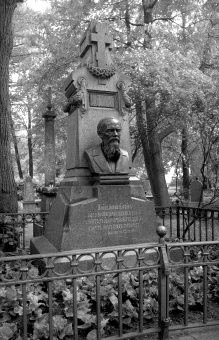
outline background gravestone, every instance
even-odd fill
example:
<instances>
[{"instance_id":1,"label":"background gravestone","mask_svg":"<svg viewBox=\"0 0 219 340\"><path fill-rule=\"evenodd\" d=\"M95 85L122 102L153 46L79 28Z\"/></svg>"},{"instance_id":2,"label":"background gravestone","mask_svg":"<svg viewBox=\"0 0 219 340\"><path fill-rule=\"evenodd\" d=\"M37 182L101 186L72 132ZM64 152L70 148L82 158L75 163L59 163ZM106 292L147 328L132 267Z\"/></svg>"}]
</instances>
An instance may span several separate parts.
<instances>
[{"instance_id":1,"label":"background gravestone","mask_svg":"<svg viewBox=\"0 0 219 340\"><path fill-rule=\"evenodd\" d=\"M42 117L44 118L45 138L44 163L44 168L45 180L44 187L38 189L37 192L40 198L40 206L41 212L46 212L50 211L51 206L56 196L57 189L55 186L56 164L55 157L55 129L54 129L56 114L53 109L52 102L52 98L51 87L49 87L48 92L48 97L47 110L43 113ZM39 224L36 220L33 225L33 234L35 237L43 234L43 229L40 223Z\"/></svg>"},{"instance_id":2,"label":"background gravestone","mask_svg":"<svg viewBox=\"0 0 219 340\"><path fill-rule=\"evenodd\" d=\"M195 202L200 203L202 202L203 186L201 182L196 178L196 179L191 182L190 188L191 202Z\"/></svg>"},{"instance_id":3,"label":"background gravestone","mask_svg":"<svg viewBox=\"0 0 219 340\"><path fill-rule=\"evenodd\" d=\"M65 106L65 111L69 113L68 119L66 169L66 175L59 188L56 199L51 208L47 226L43 237L34 238L31 243L31 249L32 253L67 250L85 248L132 244L157 241L156 230L156 222L154 204L146 199L143 187L138 179L128 174L108 174L93 176L90 171L85 156L85 149L98 145L101 141L97 134L97 123L104 118L113 117L119 120L122 126L120 148L128 151L131 160L129 128L127 109L131 103L126 91L129 81L117 71L111 60L110 53L112 46L112 38L108 30L108 24L91 23L83 36L80 46L81 63L77 70L71 73L66 82L65 92L68 102Z\"/></svg>"},{"instance_id":4,"label":"background gravestone","mask_svg":"<svg viewBox=\"0 0 219 340\"><path fill-rule=\"evenodd\" d=\"M36 211L35 195L35 191L33 185L32 179L31 176L27 176L24 182L24 195L23 204L23 208L25 212L32 212Z\"/></svg>"}]
</instances>

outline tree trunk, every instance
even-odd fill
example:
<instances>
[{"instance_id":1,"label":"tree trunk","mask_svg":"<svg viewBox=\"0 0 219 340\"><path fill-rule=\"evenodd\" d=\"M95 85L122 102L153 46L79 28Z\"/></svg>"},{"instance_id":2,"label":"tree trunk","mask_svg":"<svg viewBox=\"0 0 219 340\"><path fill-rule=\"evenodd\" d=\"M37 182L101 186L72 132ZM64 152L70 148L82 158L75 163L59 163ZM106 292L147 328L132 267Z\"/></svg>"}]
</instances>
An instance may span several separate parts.
<instances>
[{"instance_id":1,"label":"tree trunk","mask_svg":"<svg viewBox=\"0 0 219 340\"><path fill-rule=\"evenodd\" d=\"M10 132L9 109L9 62L13 45L12 26L12 17L17 4L17 0L0 0L0 212L17 212L17 195L16 184L14 178L10 146Z\"/></svg>"},{"instance_id":2,"label":"tree trunk","mask_svg":"<svg viewBox=\"0 0 219 340\"><path fill-rule=\"evenodd\" d=\"M28 132L27 130L28 136L28 146L29 162L29 174L33 179L33 155L32 138L32 123L31 110L28 105Z\"/></svg>"},{"instance_id":3,"label":"tree trunk","mask_svg":"<svg viewBox=\"0 0 219 340\"><path fill-rule=\"evenodd\" d=\"M131 46L131 30L130 19L130 15L129 0L126 0L125 3L126 8L125 9L125 20L126 30L127 40L126 44L128 48L129 47Z\"/></svg>"},{"instance_id":4,"label":"tree trunk","mask_svg":"<svg viewBox=\"0 0 219 340\"><path fill-rule=\"evenodd\" d=\"M147 174L149 179L154 200L155 206L169 206L169 197L165 177L165 172L162 159L161 140L156 130L155 118L154 99L145 98L146 109L145 113L142 106L142 99L137 93L136 96L135 101L136 107L136 120L139 133L142 145L144 158ZM158 0L142 0L142 6L144 18L144 40L143 47L146 49L152 49L151 38L151 25L153 21L153 10ZM140 93L140 90L137 92Z\"/></svg>"},{"instance_id":5,"label":"tree trunk","mask_svg":"<svg viewBox=\"0 0 219 340\"><path fill-rule=\"evenodd\" d=\"M189 168L188 149L188 141L187 130L185 127L182 131L182 141L181 145L182 161L182 165L183 183L183 195L184 199L188 200L189 198L189 186L190 182L189 175Z\"/></svg>"},{"instance_id":6,"label":"tree trunk","mask_svg":"<svg viewBox=\"0 0 219 340\"><path fill-rule=\"evenodd\" d=\"M161 141L157 133L156 129L155 116L153 108L154 101L150 102L152 101L146 99L145 103L146 105L146 112L147 132L150 157L149 158L149 162L151 178L150 180L152 192L154 197L154 201L156 206L169 206L169 196L165 178L165 171L163 163L162 156Z\"/></svg>"},{"instance_id":7,"label":"tree trunk","mask_svg":"<svg viewBox=\"0 0 219 340\"><path fill-rule=\"evenodd\" d=\"M10 122L11 134L14 146L15 154L16 161L19 175L20 180L21 179L23 179L23 174L21 166L20 157L19 153L18 148L17 138L15 133L13 120L10 111L9 114Z\"/></svg>"},{"instance_id":8,"label":"tree trunk","mask_svg":"<svg viewBox=\"0 0 219 340\"><path fill-rule=\"evenodd\" d=\"M169 197L165 177L165 173L163 164L162 157L161 145L160 140L156 133L154 126L154 116L153 111L151 107L151 103L146 103L146 122L144 118L143 119L144 113L142 107L141 99L136 97L136 119L139 132L142 144L144 159L147 172L151 187L152 192L154 199L155 206L169 206Z\"/></svg>"},{"instance_id":9,"label":"tree trunk","mask_svg":"<svg viewBox=\"0 0 219 340\"><path fill-rule=\"evenodd\" d=\"M151 42L151 27L150 27L153 21L153 15L152 15L154 7L156 4L158 0L142 0L142 4L144 17L144 38L143 47L146 48L150 48L152 47Z\"/></svg>"},{"instance_id":10,"label":"tree trunk","mask_svg":"<svg viewBox=\"0 0 219 340\"><path fill-rule=\"evenodd\" d=\"M184 126L181 132L182 139L181 144L182 165L182 182L183 198L186 200L190 199L189 198L189 187L190 183L189 174L189 169L188 148L188 138L187 127L185 123ZM183 53L186 57L187 53L188 46L187 39L187 33L186 26L187 22L188 4L186 1L181 8L182 26L182 37Z\"/></svg>"},{"instance_id":11,"label":"tree trunk","mask_svg":"<svg viewBox=\"0 0 219 340\"><path fill-rule=\"evenodd\" d=\"M165 172L162 159L161 140L158 135L155 126L155 119L153 107L154 107L154 99L151 100L147 99L145 100L146 108L146 121L144 121L141 100L140 98L137 98L136 104L136 108L137 124L142 144L144 159L147 172L151 187L152 192L154 199L155 206L169 206L169 197L165 177ZM143 47L146 49L152 49L151 36L151 27L153 20L153 11L156 4L158 0L142 0L142 6L144 18L144 38Z\"/></svg>"}]
</instances>

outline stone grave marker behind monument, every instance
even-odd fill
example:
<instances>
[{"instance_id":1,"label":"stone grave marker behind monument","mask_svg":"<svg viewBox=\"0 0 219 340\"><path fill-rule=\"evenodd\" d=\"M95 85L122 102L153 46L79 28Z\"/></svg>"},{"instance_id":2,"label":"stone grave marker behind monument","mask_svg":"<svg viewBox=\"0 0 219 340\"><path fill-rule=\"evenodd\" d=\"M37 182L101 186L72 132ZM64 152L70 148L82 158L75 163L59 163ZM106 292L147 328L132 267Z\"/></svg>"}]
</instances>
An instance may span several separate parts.
<instances>
[{"instance_id":1,"label":"stone grave marker behind monument","mask_svg":"<svg viewBox=\"0 0 219 340\"><path fill-rule=\"evenodd\" d=\"M202 202L202 198L203 188L202 183L197 179L196 179L191 182L190 190L191 196L191 202L195 202L199 203L199 202L201 203Z\"/></svg>"},{"instance_id":2,"label":"stone grave marker behind monument","mask_svg":"<svg viewBox=\"0 0 219 340\"><path fill-rule=\"evenodd\" d=\"M35 189L34 189L32 180L31 176L27 176L24 183L24 192L23 203L23 207L26 213L27 212L33 212L36 210L35 195Z\"/></svg>"},{"instance_id":3,"label":"stone grave marker behind monument","mask_svg":"<svg viewBox=\"0 0 219 340\"><path fill-rule=\"evenodd\" d=\"M34 192L35 192L33 187L32 178L29 176L27 176L24 183L24 201L29 201L31 202L35 200L35 196Z\"/></svg>"}]
</instances>

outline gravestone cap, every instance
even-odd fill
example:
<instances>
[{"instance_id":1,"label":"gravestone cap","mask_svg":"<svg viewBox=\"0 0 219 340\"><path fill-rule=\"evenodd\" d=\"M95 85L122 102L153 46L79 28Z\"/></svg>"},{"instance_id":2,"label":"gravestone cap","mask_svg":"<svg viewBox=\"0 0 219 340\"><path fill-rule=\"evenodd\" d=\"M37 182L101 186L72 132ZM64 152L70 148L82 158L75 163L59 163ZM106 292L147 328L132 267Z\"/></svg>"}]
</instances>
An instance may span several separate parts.
<instances>
[{"instance_id":1,"label":"gravestone cap","mask_svg":"<svg viewBox=\"0 0 219 340\"><path fill-rule=\"evenodd\" d=\"M53 118L52 119L56 117L56 114L54 110L52 110L53 107L52 102L52 98L51 87L49 87L48 92L48 100L46 113L45 111L42 115L42 117L48 120L49 118Z\"/></svg>"},{"instance_id":2,"label":"gravestone cap","mask_svg":"<svg viewBox=\"0 0 219 340\"><path fill-rule=\"evenodd\" d=\"M52 105L51 107L47 105L47 109L42 115L42 117L46 119L53 118L53 119L56 118L56 114L54 110L52 110Z\"/></svg>"},{"instance_id":3,"label":"gravestone cap","mask_svg":"<svg viewBox=\"0 0 219 340\"><path fill-rule=\"evenodd\" d=\"M82 59L86 59L89 50L89 58L88 62L92 64L101 68L105 67L111 63L111 60L109 60L109 55L107 55L107 49L109 52L112 48L113 41L112 36L109 32L109 28L108 23L91 22L82 39L80 43L80 56Z\"/></svg>"}]
</instances>

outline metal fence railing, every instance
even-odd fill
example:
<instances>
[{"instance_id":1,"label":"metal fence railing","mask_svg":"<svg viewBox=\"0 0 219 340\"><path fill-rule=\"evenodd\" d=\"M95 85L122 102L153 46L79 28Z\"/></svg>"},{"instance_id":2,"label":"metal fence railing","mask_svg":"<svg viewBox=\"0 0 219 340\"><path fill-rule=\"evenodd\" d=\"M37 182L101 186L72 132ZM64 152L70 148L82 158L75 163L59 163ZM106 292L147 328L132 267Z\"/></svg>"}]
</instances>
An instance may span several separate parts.
<instances>
[{"instance_id":1,"label":"metal fence railing","mask_svg":"<svg viewBox=\"0 0 219 340\"><path fill-rule=\"evenodd\" d=\"M168 207L155 207L157 215L161 218L162 223L167 229L167 235L168 239L172 240L193 241L207 241L219 239L219 210L210 209L204 208L195 208L187 206L182 206L178 204Z\"/></svg>"},{"instance_id":2,"label":"metal fence railing","mask_svg":"<svg viewBox=\"0 0 219 340\"><path fill-rule=\"evenodd\" d=\"M14 251L17 249L22 249L29 248L29 242L30 238L34 236L34 226L36 226L42 230L42 234L45 227L48 214L47 212L38 212L36 213L0 213L0 236L1 248L6 252Z\"/></svg>"},{"instance_id":3,"label":"metal fence railing","mask_svg":"<svg viewBox=\"0 0 219 340\"><path fill-rule=\"evenodd\" d=\"M211 307L218 297L218 286L216 282L219 263L219 242L207 242L165 243L164 239L160 237L160 242L156 244L147 244L80 250L51 254L37 255L15 256L0 258L0 297L1 312L4 316L0 322L0 330L10 333L11 338L22 339L97 339L127 339L152 333L158 333L160 339L168 339L169 332L178 329L219 324L219 316L212 317ZM194 318L194 314L198 307L198 314Z\"/></svg>"},{"instance_id":4,"label":"metal fence railing","mask_svg":"<svg viewBox=\"0 0 219 340\"><path fill-rule=\"evenodd\" d=\"M169 207L155 207L156 213L160 218L161 222L167 229L167 240L174 241L178 240L183 241L204 241L219 240L219 210L208 209L204 208L195 208L183 206L177 204ZM49 212L38 212L36 213L22 213L0 214L0 248L7 252L13 251L16 249L28 249L30 238L37 236L43 235L45 228Z\"/></svg>"},{"instance_id":5,"label":"metal fence railing","mask_svg":"<svg viewBox=\"0 0 219 340\"><path fill-rule=\"evenodd\" d=\"M184 280L179 282L178 289L176 296L179 304L178 309L178 313L181 313L183 323L173 323L169 328L170 331L194 327L201 327L208 324L209 318L212 319L212 312L211 308L217 300L215 314L218 320L212 320L214 324L219 324L218 314L217 310L219 301L219 289L218 285L219 275L219 242L213 241L215 242L195 242L171 243L167 244L167 259L165 267L167 276L167 285L166 283L169 309L172 302L175 303L174 298L174 290L170 278L171 274L176 275L176 280L180 277ZM169 311L169 316L175 314Z\"/></svg>"}]
</instances>

